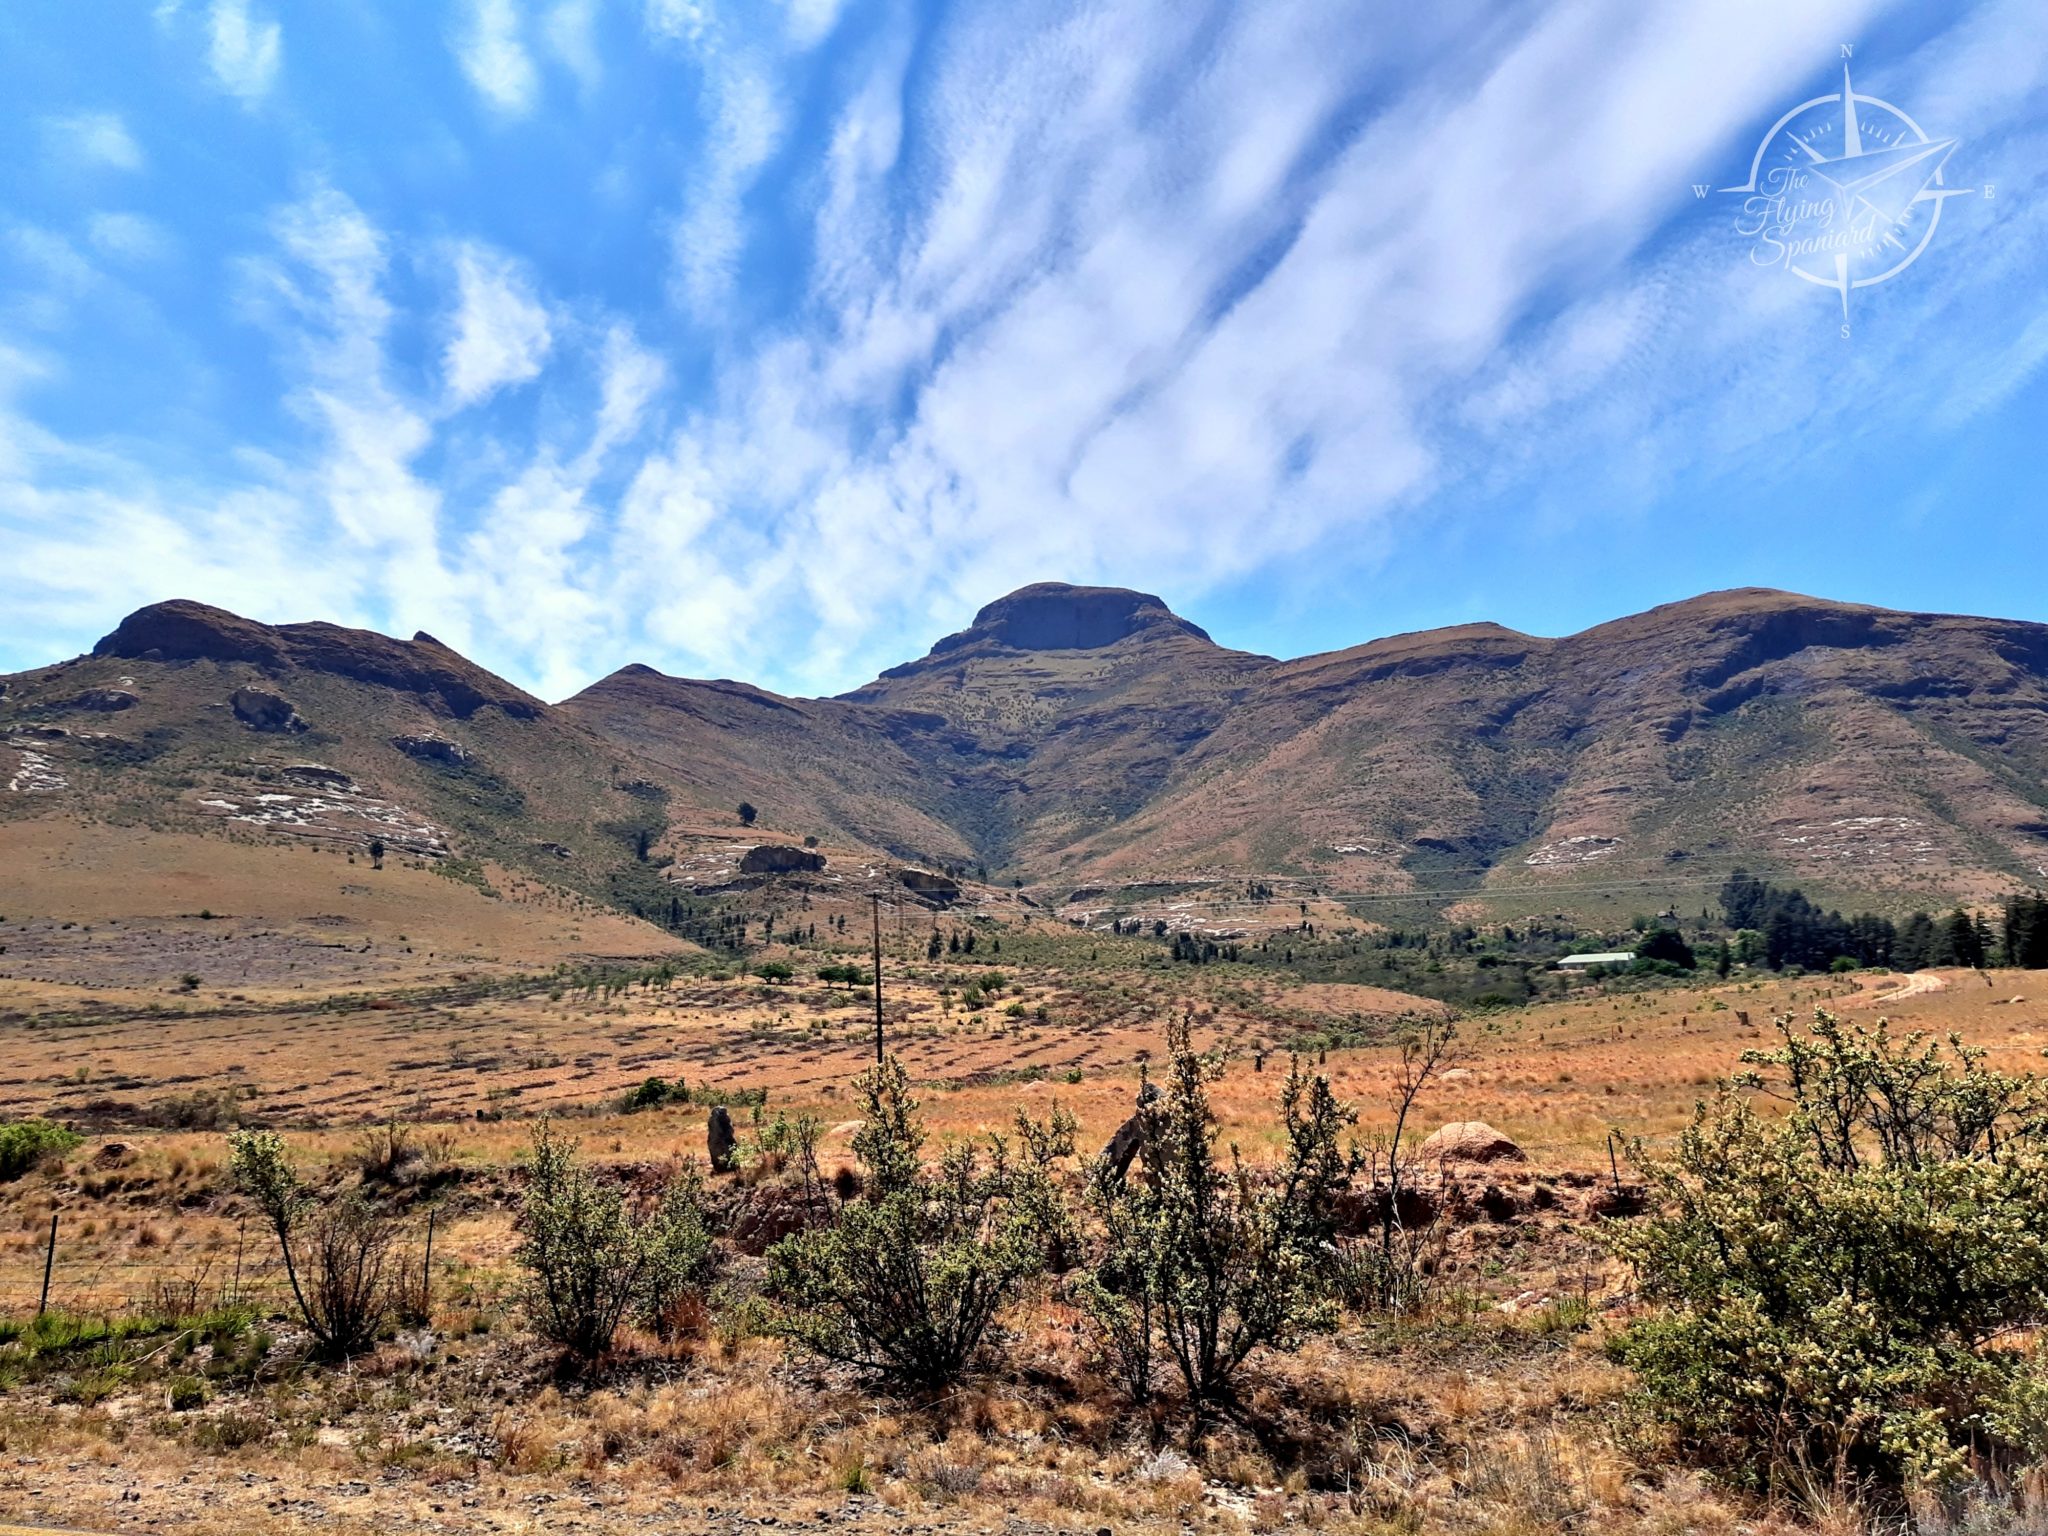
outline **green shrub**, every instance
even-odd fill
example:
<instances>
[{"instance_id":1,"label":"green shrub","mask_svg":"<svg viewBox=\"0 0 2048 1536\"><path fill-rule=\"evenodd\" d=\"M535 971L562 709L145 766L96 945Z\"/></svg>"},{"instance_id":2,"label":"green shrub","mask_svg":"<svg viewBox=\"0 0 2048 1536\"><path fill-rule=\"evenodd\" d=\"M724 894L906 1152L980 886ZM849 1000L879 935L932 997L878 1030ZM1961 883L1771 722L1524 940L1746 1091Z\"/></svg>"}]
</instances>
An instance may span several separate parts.
<instances>
[{"instance_id":1,"label":"green shrub","mask_svg":"<svg viewBox=\"0 0 2048 1536\"><path fill-rule=\"evenodd\" d=\"M1334 1329L1338 1315L1332 1201L1349 1170L1338 1140L1355 1115L1335 1101L1325 1076L1304 1076L1297 1057L1280 1096L1289 1152L1275 1179L1260 1179L1232 1153L1228 1167L1217 1154L1217 1129L1206 1091L1222 1064L1194 1051L1188 1017L1168 1024L1168 1083L1140 1120L1140 1149L1146 1176L1142 1183L1121 1179L1105 1159L1095 1170L1093 1193L1105 1238L1104 1251L1076 1288L1131 1398L1142 1403L1150 1394L1154 1351L1163 1346L1198 1413L1230 1401L1244 1362L1260 1347L1291 1348L1310 1335Z\"/></svg>"},{"instance_id":2,"label":"green shrub","mask_svg":"<svg viewBox=\"0 0 2048 1536\"><path fill-rule=\"evenodd\" d=\"M560 1139L544 1121L534 1132L528 1184L518 1224L523 1238L513 1257L529 1274L522 1296L540 1335L587 1360L606 1353L626 1316L636 1315L661 1332L672 1304L684 1289L700 1284L711 1266L712 1242L701 1208L701 1187L692 1171L672 1181L657 1199L636 1209L619 1183L599 1176L578 1160L574 1143Z\"/></svg>"},{"instance_id":3,"label":"green shrub","mask_svg":"<svg viewBox=\"0 0 2048 1536\"><path fill-rule=\"evenodd\" d=\"M681 1079L671 1082L658 1074L649 1077L625 1096L622 1102L624 1110L631 1112L652 1108L671 1103L689 1103L689 1093L686 1083Z\"/></svg>"},{"instance_id":4,"label":"green shrub","mask_svg":"<svg viewBox=\"0 0 2048 1536\"><path fill-rule=\"evenodd\" d=\"M81 1137L66 1128L42 1119L29 1119L0 1124L0 1181L10 1181L19 1177L49 1158L63 1155L81 1144Z\"/></svg>"},{"instance_id":5,"label":"green shrub","mask_svg":"<svg viewBox=\"0 0 2048 1536\"><path fill-rule=\"evenodd\" d=\"M1982 1054L1951 1038L1946 1051L1917 1034L1895 1041L1882 1021L1866 1031L1819 1011L1806 1032L1779 1017L1780 1048L1745 1054L1754 1071L1740 1086L1786 1102L1788 1115L1768 1118L1739 1090L1701 1107L1670 1162L1648 1165L1661 1207L1652 1219L1613 1231L1614 1247L1637 1267L1643 1297L1661 1309L1625 1334L1618 1352L1639 1374L1649 1405L1696 1455L1766 1487L1950 1482L1968 1472L1973 1455L2000 1470L2048 1451L2047 1391L2037 1363L2009 1340L2048 1318L2048 1169L2043 1142L2047 1100L2038 1081L1987 1070Z\"/></svg>"},{"instance_id":6,"label":"green shrub","mask_svg":"<svg viewBox=\"0 0 2048 1536\"><path fill-rule=\"evenodd\" d=\"M703 1107L754 1108L764 1107L768 1099L768 1090L764 1087L729 1089L706 1085L701 1086L688 1094L689 1101Z\"/></svg>"},{"instance_id":7,"label":"green shrub","mask_svg":"<svg viewBox=\"0 0 2048 1536\"><path fill-rule=\"evenodd\" d=\"M822 1190L823 1180L817 1157L817 1150L824 1136L824 1125L815 1115L801 1112L792 1115L778 1110L766 1124L759 1128L748 1159L766 1172L791 1172L806 1191Z\"/></svg>"},{"instance_id":8,"label":"green shrub","mask_svg":"<svg viewBox=\"0 0 2048 1536\"><path fill-rule=\"evenodd\" d=\"M203 1406L208 1399L204 1383L194 1377L182 1376L171 1381L168 1390L168 1407L173 1413L187 1412Z\"/></svg>"},{"instance_id":9,"label":"green shrub","mask_svg":"<svg viewBox=\"0 0 2048 1536\"><path fill-rule=\"evenodd\" d=\"M842 1208L832 1226L786 1238L770 1252L770 1293L777 1304L770 1329L828 1359L850 1364L899 1385L930 1390L954 1383L968 1370L996 1313L1068 1238L1068 1219L1054 1178L1055 1165L1073 1151L1074 1121L1056 1106L1047 1124L1018 1116L1016 1149L1002 1136L953 1143L931 1171L921 1161L924 1136L902 1064L893 1056L855 1079L863 1123L853 1142L865 1172L862 1197Z\"/></svg>"}]
</instances>

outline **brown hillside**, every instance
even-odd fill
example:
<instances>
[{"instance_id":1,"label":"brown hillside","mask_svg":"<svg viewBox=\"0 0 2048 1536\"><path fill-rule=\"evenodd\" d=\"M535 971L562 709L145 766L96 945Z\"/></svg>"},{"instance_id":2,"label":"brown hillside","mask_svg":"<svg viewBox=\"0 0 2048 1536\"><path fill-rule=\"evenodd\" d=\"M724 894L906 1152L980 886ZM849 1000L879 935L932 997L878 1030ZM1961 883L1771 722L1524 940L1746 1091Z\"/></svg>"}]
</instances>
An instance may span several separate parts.
<instances>
[{"instance_id":1,"label":"brown hillside","mask_svg":"<svg viewBox=\"0 0 2048 1536\"><path fill-rule=\"evenodd\" d=\"M969 627L839 699L799 699L628 666L560 705L545 705L423 635L406 642L325 624L261 625L190 602L161 603L129 617L87 657L10 679L0 702L0 820L67 814L112 824L357 847L377 836L397 855L495 863L635 911L666 907L674 886L663 860L704 836L735 836L740 801L759 807L761 832L1035 884L1041 897L1170 881L1222 886L1282 875L1326 891L1447 903L1497 896L1544 907L1600 895L1632 907L1700 897L1738 863L1800 880L1826 899L1984 897L2048 873L2048 625L1904 613L1753 589L1709 594L1555 640L1473 623L1286 661L1223 648L1148 593L1044 583L988 604Z\"/></svg>"},{"instance_id":2,"label":"brown hillside","mask_svg":"<svg viewBox=\"0 0 2048 1536\"><path fill-rule=\"evenodd\" d=\"M736 713L692 692L731 685L661 684L690 707L657 718L611 679L562 707L694 783L729 782L743 763L770 794L837 834L946 859L966 848L993 869L1048 883L1298 875L1344 890L1478 892L1573 885L1623 889L1714 886L1736 862L1793 875L1829 892L1980 894L2038 877L2048 860L2048 627L2010 621L1899 613L1756 589L1711 594L1554 640L1480 623L1386 639L1288 662L1222 649L1147 594L1039 584L987 606L972 626L843 698Z\"/></svg>"},{"instance_id":3,"label":"brown hillside","mask_svg":"<svg viewBox=\"0 0 2048 1536\"><path fill-rule=\"evenodd\" d=\"M171 602L144 609L126 619L87 656L10 678L0 704L0 823L64 818L164 832L365 852L374 839L396 860L425 860L482 885L486 861L617 906L654 906L655 878L643 854L666 830L666 793L631 755L423 634L408 642L328 624L261 625L193 602Z\"/></svg>"}]
</instances>

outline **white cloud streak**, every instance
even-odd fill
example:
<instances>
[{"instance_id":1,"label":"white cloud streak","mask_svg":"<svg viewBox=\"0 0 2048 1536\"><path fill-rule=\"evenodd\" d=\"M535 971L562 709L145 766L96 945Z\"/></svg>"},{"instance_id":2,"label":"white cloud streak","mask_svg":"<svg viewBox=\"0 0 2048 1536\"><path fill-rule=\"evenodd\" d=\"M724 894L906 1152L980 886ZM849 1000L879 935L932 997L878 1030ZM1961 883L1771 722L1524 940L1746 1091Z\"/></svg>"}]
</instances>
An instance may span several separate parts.
<instances>
[{"instance_id":1,"label":"white cloud streak","mask_svg":"<svg viewBox=\"0 0 2048 1536\"><path fill-rule=\"evenodd\" d=\"M595 29L598 12L598 0L557 0L545 14L543 29L548 46L555 56L571 73L586 92L593 91L603 82L603 65L596 40Z\"/></svg>"},{"instance_id":2,"label":"white cloud streak","mask_svg":"<svg viewBox=\"0 0 2048 1536\"><path fill-rule=\"evenodd\" d=\"M282 60L282 32L280 22L262 19L253 13L248 0L213 0L208 16L208 62L218 85L250 107L267 98L275 83Z\"/></svg>"},{"instance_id":3,"label":"white cloud streak","mask_svg":"<svg viewBox=\"0 0 2048 1536\"><path fill-rule=\"evenodd\" d=\"M132 172L144 169L145 156L121 115L111 112L82 112L45 118L42 125L45 142L53 155L94 167Z\"/></svg>"},{"instance_id":4,"label":"white cloud streak","mask_svg":"<svg viewBox=\"0 0 2048 1536\"><path fill-rule=\"evenodd\" d=\"M1995 408L2048 366L2036 255L2048 242L2048 151L2039 123L2048 26L2023 0L1990 0L1872 85L1924 102L1923 120L1981 136L2010 192L1954 216L1971 258L1925 275L1850 355L1812 292L1745 267L1725 224L1693 212L1688 192L1885 8L1886 0L1724 0L1713 7L1584 0L1494 18L1272 0L1256 8L1116 0L1069 8L965 7L929 36L883 25L820 78L810 48L837 26L836 6L792 4L770 36L737 41L720 15L686 0L648 0L642 19L672 67L700 83L703 132L666 233L679 313L624 319L485 239L424 240L414 264L454 282L446 313L400 313L402 244L332 190L284 209L251 284L313 446L220 498L266 518L260 549L319 565L335 608L428 628L551 694L633 657L815 689L851 685L1014 584L1047 577L1128 581L1185 598L1283 559L1355 572L1391 539L1427 537L1442 497L1540 484L1653 498L1680 477L1771 461L1794 432L1854 437L1844 401L1956 423ZM470 79L504 112L531 107L540 87L513 6L476 5L464 52L497 61ZM59 498L38 474L62 452L14 414L0 418L0 515L52 534ZM788 307L765 323L734 302L771 232L755 211L769 211ZM537 15L541 42L573 72L589 17L575 0ZM427 382L406 387L390 338L410 321L435 337ZM113 467L100 525L167 514ZM76 251L47 230L30 240L52 285ZM1988 356L1938 344L2010 316ZM164 554L216 584L200 595L242 593L251 579ZM826 119L816 146L789 136Z\"/></svg>"},{"instance_id":5,"label":"white cloud streak","mask_svg":"<svg viewBox=\"0 0 2048 1536\"><path fill-rule=\"evenodd\" d=\"M759 171L780 143L785 115L772 83L751 60L716 54L709 60L707 90L713 105L703 163L685 199L687 208L675 226L674 243L680 288L684 302L701 321L716 318L732 291L746 241L742 202Z\"/></svg>"},{"instance_id":6,"label":"white cloud streak","mask_svg":"<svg viewBox=\"0 0 2048 1536\"><path fill-rule=\"evenodd\" d=\"M103 211L92 215L87 222L88 237L93 247L105 255L132 263L151 262L161 259L169 253L173 243L169 234L157 221L136 213L117 211Z\"/></svg>"},{"instance_id":7,"label":"white cloud streak","mask_svg":"<svg viewBox=\"0 0 2048 1536\"><path fill-rule=\"evenodd\" d=\"M518 263L504 254L474 241L459 244L452 257L459 299L442 359L448 390L456 406L471 405L503 387L524 383L538 377L553 341L548 313L536 293L531 279Z\"/></svg>"},{"instance_id":8,"label":"white cloud streak","mask_svg":"<svg viewBox=\"0 0 2048 1536\"><path fill-rule=\"evenodd\" d=\"M465 24L454 43L457 58L465 75L493 111L508 117L522 116L533 108L539 92L539 74L523 40L523 19L515 0L468 0Z\"/></svg>"}]
</instances>

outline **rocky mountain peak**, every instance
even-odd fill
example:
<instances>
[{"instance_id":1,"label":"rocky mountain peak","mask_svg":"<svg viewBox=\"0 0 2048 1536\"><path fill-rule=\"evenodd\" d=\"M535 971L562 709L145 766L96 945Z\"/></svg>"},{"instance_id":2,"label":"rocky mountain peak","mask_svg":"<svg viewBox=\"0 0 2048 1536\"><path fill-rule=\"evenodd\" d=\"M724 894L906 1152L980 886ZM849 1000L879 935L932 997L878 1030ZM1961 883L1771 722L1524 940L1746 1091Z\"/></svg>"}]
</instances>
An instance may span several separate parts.
<instances>
[{"instance_id":1,"label":"rocky mountain peak","mask_svg":"<svg viewBox=\"0 0 2048 1536\"><path fill-rule=\"evenodd\" d=\"M1120 588L1080 586L1057 582L1042 582L1023 587L982 607L969 629L943 639L934 648L934 655L986 640L1015 650L1034 651L1093 649L1109 646L1141 633L1179 633L1207 642L1210 637L1199 627L1175 615L1158 596Z\"/></svg>"},{"instance_id":2,"label":"rocky mountain peak","mask_svg":"<svg viewBox=\"0 0 2048 1536\"><path fill-rule=\"evenodd\" d=\"M541 712L540 702L423 633L408 642L373 632L321 622L269 626L199 602L179 599L154 604L132 613L94 647L93 655L165 662L204 661L251 664L275 675L295 669L331 674L412 693L437 712L466 717L489 705L517 718L531 718Z\"/></svg>"},{"instance_id":3,"label":"rocky mountain peak","mask_svg":"<svg viewBox=\"0 0 2048 1536\"><path fill-rule=\"evenodd\" d=\"M94 646L93 655L138 659L240 661L262 666L277 666L285 660L285 649L277 633L271 627L196 601L178 599L153 604L133 612Z\"/></svg>"}]
</instances>

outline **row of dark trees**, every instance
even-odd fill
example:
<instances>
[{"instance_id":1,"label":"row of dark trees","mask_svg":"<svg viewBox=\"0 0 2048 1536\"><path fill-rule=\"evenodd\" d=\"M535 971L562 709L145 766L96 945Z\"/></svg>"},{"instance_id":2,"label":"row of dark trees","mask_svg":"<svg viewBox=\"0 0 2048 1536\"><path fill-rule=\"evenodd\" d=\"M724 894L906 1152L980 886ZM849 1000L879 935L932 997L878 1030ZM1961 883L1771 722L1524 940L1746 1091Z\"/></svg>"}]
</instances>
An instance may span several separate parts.
<instances>
[{"instance_id":1,"label":"row of dark trees","mask_svg":"<svg viewBox=\"0 0 2048 1536\"><path fill-rule=\"evenodd\" d=\"M2048 896L2015 896L2007 900L2001 931L1995 932L1985 917L1959 908L1943 918L1918 911L1902 923L1868 912L1851 917L1815 906L1798 888L1775 886L1738 868L1724 883L1719 896L1729 927L1761 935L1763 963L1774 969L1825 969L1844 957L1859 965L1911 970L1934 966L1980 967L1998 963L2024 968L2048 968Z\"/></svg>"},{"instance_id":2,"label":"row of dark trees","mask_svg":"<svg viewBox=\"0 0 2048 1536\"><path fill-rule=\"evenodd\" d=\"M1242 959L1242 947L1234 942L1221 943L1187 932L1176 932L1173 936L1171 949L1173 960L1197 964L1220 960L1235 961Z\"/></svg>"}]
</instances>

